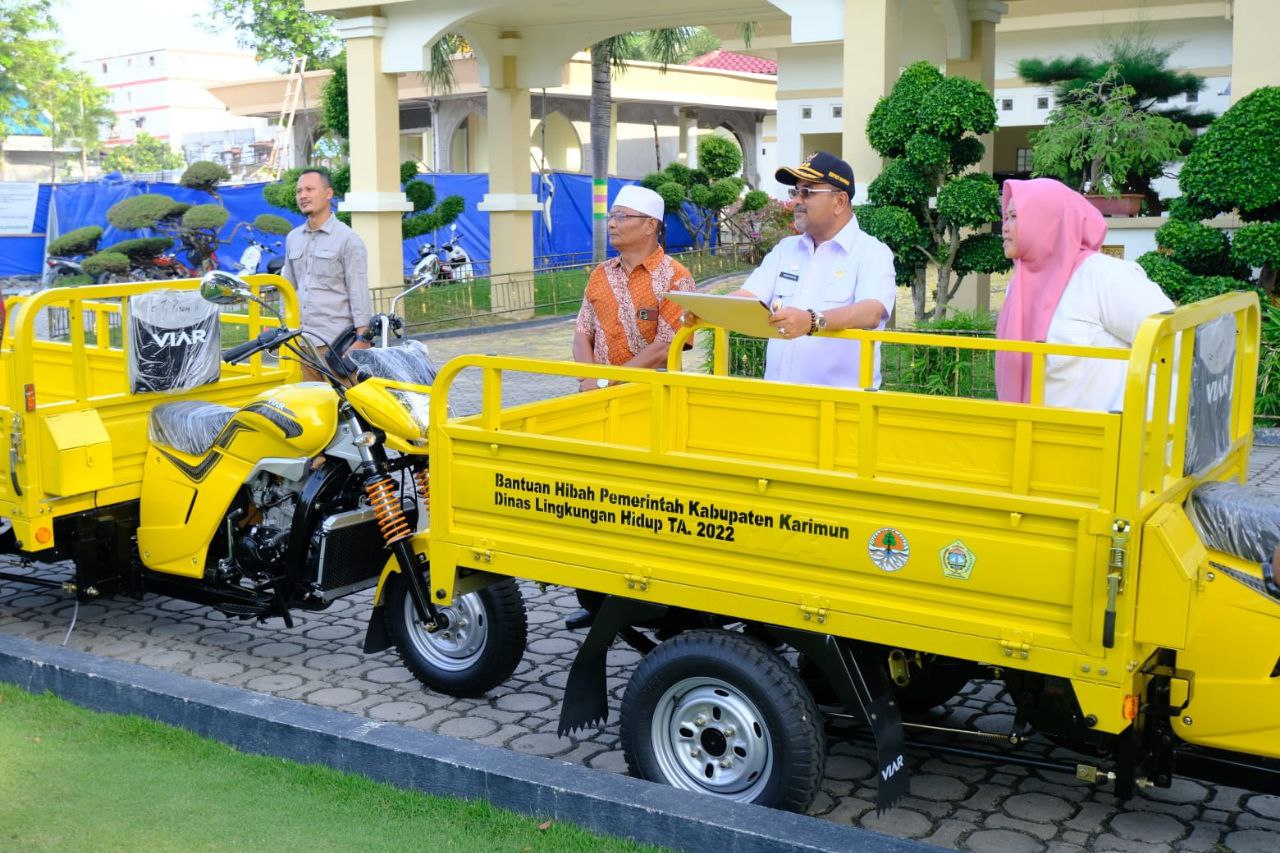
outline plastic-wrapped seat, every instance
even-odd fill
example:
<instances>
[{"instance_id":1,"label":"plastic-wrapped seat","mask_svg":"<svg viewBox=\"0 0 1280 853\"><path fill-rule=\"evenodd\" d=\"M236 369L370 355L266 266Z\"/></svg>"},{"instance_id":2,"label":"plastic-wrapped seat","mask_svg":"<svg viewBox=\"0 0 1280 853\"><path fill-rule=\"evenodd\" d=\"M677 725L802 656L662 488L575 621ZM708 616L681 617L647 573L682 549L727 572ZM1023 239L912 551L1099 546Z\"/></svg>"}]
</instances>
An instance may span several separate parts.
<instances>
[{"instance_id":1,"label":"plastic-wrapped seat","mask_svg":"<svg viewBox=\"0 0 1280 853\"><path fill-rule=\"evenodd\" d=\"M1270 562L1280 538L1280 492L1255 485L1247 485L1231 482L1215 482L1201 485L1192 492L1186 503L1186 511L1206 547L1258 564Z\"/></svg>"},{"instance_id":2,"label":"plastic-wrapped seat","mask_svg":"<svg viewBox=\"0 0 1280 853\"><path fill-rule=\"evenodd\" d=\"M418 385L432 385L438 371L431 360L426 346L416 341L407 341L399 347L357 349L349 350L345 356L358 367L358 379L378 378Z\"/></svg>"},{"instance_id":3,"label":"plastic-wrapped seat","mask_svg":"<svg viewBox=\"0 0 1280 853\"><path fill-rule=\"evenodd\" d=\"M130 389L132 393L180 392L218 381L220 376L220 326L218 307L203 300L198 292L159 289L129 298L127 348Z\"/></svg>"},{"instance_id":4,"label":"plastic-wrapped seat","mask_svg":"<svg viewBox=\"0 0 1280 853\"><path fill-rule=\"evenodd\" d=\"M168 446L190 455L201 456L208 452L219 434L235 413L236 409L216 404L197 401L181 401L157 406L151 410L148 425L149 438L152 443Z\"/></svg>"}]
</instances>

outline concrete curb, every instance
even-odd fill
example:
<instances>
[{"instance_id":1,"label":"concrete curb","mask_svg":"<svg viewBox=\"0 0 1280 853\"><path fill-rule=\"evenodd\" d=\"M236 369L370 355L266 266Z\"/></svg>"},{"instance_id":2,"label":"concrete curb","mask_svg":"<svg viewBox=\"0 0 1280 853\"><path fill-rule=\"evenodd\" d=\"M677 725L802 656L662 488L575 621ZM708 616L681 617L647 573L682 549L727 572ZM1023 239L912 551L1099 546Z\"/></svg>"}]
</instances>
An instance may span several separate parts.
<instances>
[{"instance_id":1,"label":"concrete curb","mask_svg":"<svg viewBox=\"0 0 1280 853\"><path fill-rule=\"evenodd\" d=\"M377 721L20 638L0 635L0 680L36 693L50 691L80 706L104 712L139 715L216 739L243 751L320 764L430 794L486 800L494 805L537 817L566 821L595 831L677 849L725 853L819 851L910 853L938 848L805 816L699 796L619 775Z\"/></svg>"}]
</instances>

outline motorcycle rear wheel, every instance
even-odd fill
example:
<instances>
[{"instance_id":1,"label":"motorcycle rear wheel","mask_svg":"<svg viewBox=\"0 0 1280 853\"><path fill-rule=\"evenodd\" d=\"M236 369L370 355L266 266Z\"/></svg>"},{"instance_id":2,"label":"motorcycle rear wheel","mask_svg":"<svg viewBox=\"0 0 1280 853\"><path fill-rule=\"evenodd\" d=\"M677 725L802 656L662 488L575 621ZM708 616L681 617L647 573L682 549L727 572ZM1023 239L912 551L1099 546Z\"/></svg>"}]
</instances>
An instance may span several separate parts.
<instances>
[{"instance_id":1,"label":"motorcycle rear wheel","mask_svg":"<svg viewBox=\"0 0 1280 853\"><path fill-rule=\"evenodd\" d=\"M451 606L439 608L447 624L432 634L420 621L403 577L398 573L389 579L384 610L393 642L405 665L423 684L434 691L457 697L478 697L507 680L521 661L527 644L527 619L522 594L514 579L505 579L479 591L458 597ZM430 589L429 579L424 579L425 587Z\"/></svg>"}]
</instances>

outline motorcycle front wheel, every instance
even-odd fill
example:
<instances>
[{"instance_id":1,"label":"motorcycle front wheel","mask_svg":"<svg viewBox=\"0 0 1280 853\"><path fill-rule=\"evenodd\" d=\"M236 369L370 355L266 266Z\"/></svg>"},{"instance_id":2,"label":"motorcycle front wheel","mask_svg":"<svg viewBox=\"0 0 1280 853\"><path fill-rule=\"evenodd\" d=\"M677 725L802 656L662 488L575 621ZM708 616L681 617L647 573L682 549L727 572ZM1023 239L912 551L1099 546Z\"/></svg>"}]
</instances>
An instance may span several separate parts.
<instances>
[{"instance_id":1,"label":"motorcycle front wheel","mask_svg":"<svg viewBox=\"0 0 1280 853\"><path fill-rule=\"evenodd\" d=\"M458 597L451 606L438 608L444 624L432 633L419 619L406 583L399 572L389 578L384 610L393 642L405 665L423 684L434 691L457 697L476 697L508 680L521 660L527 644L527 618L522 594L515 581L508 578L478 591ZM430 589L429 579L424 578L425 587Z\"/></svg>"}]
</instances>

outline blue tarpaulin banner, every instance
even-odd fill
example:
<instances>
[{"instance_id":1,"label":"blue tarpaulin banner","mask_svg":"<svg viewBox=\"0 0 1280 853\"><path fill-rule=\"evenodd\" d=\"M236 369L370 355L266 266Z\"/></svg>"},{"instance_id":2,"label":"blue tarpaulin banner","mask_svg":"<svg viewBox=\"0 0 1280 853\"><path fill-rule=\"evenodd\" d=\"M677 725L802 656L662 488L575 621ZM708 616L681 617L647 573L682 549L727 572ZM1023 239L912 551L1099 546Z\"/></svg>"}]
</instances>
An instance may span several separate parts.
<instances>
[{"instance_id":1,"label":"blue tarpaulin banner","mask_svg":"<svg viewBox=\"0 0 1280 853\"><path fill-rule=\"evenodd\" d=\"M250 222L262 212L281 216L297 225L304 219L267 203L262 194L264 183L221 186L216 199L203 192L168 183L108 179L75 184L42 185L36 216L36 231L32 236L0 238L0 276L35 275L41 272L45 242L82 226L97 225L104 227L102 249L126 239L151 235L149 231L123 231L110 226L105 215L111 206L129 197L154 192L191 204L222 203L231 215L221 232L224 239L235 238L217 251L220 268L232 270L252 235L274 249L261 260L261 269L282 250L275 248L284 238L258 234L235 225ZM540 267L590 262L592 241L592 185L590 175L552 173L531 175L531 190L544 205L543 211L533 216L534 263ZM489 214L477 209L488 189L488 174L423 174L418 179L435 186L438 199L454 194L463 197L465 208L456 222L462 245L477 264L476 274L485 274L491 254ZM429 241L438 247L451 238L448 228L404 241L403 260L406 275L413 269L421 243ZM676 215L666 216L667 250L678 251L691 247L693 240ZM635 181L610 178L608 193L610 203L621 188Z\"/></svg>"},{"instance_id":2,"label":"blue tarpaulin banner","mask_svg":"<svg viewBox=\"0 0 1280 853\"><path fill-rule=\"evenodd\" d=\"M47 224L53 185L42 184L39 189L32 230L30 234L0 235L0 277L39 274L42 270Z\"/></svg>"}]
</instances>

